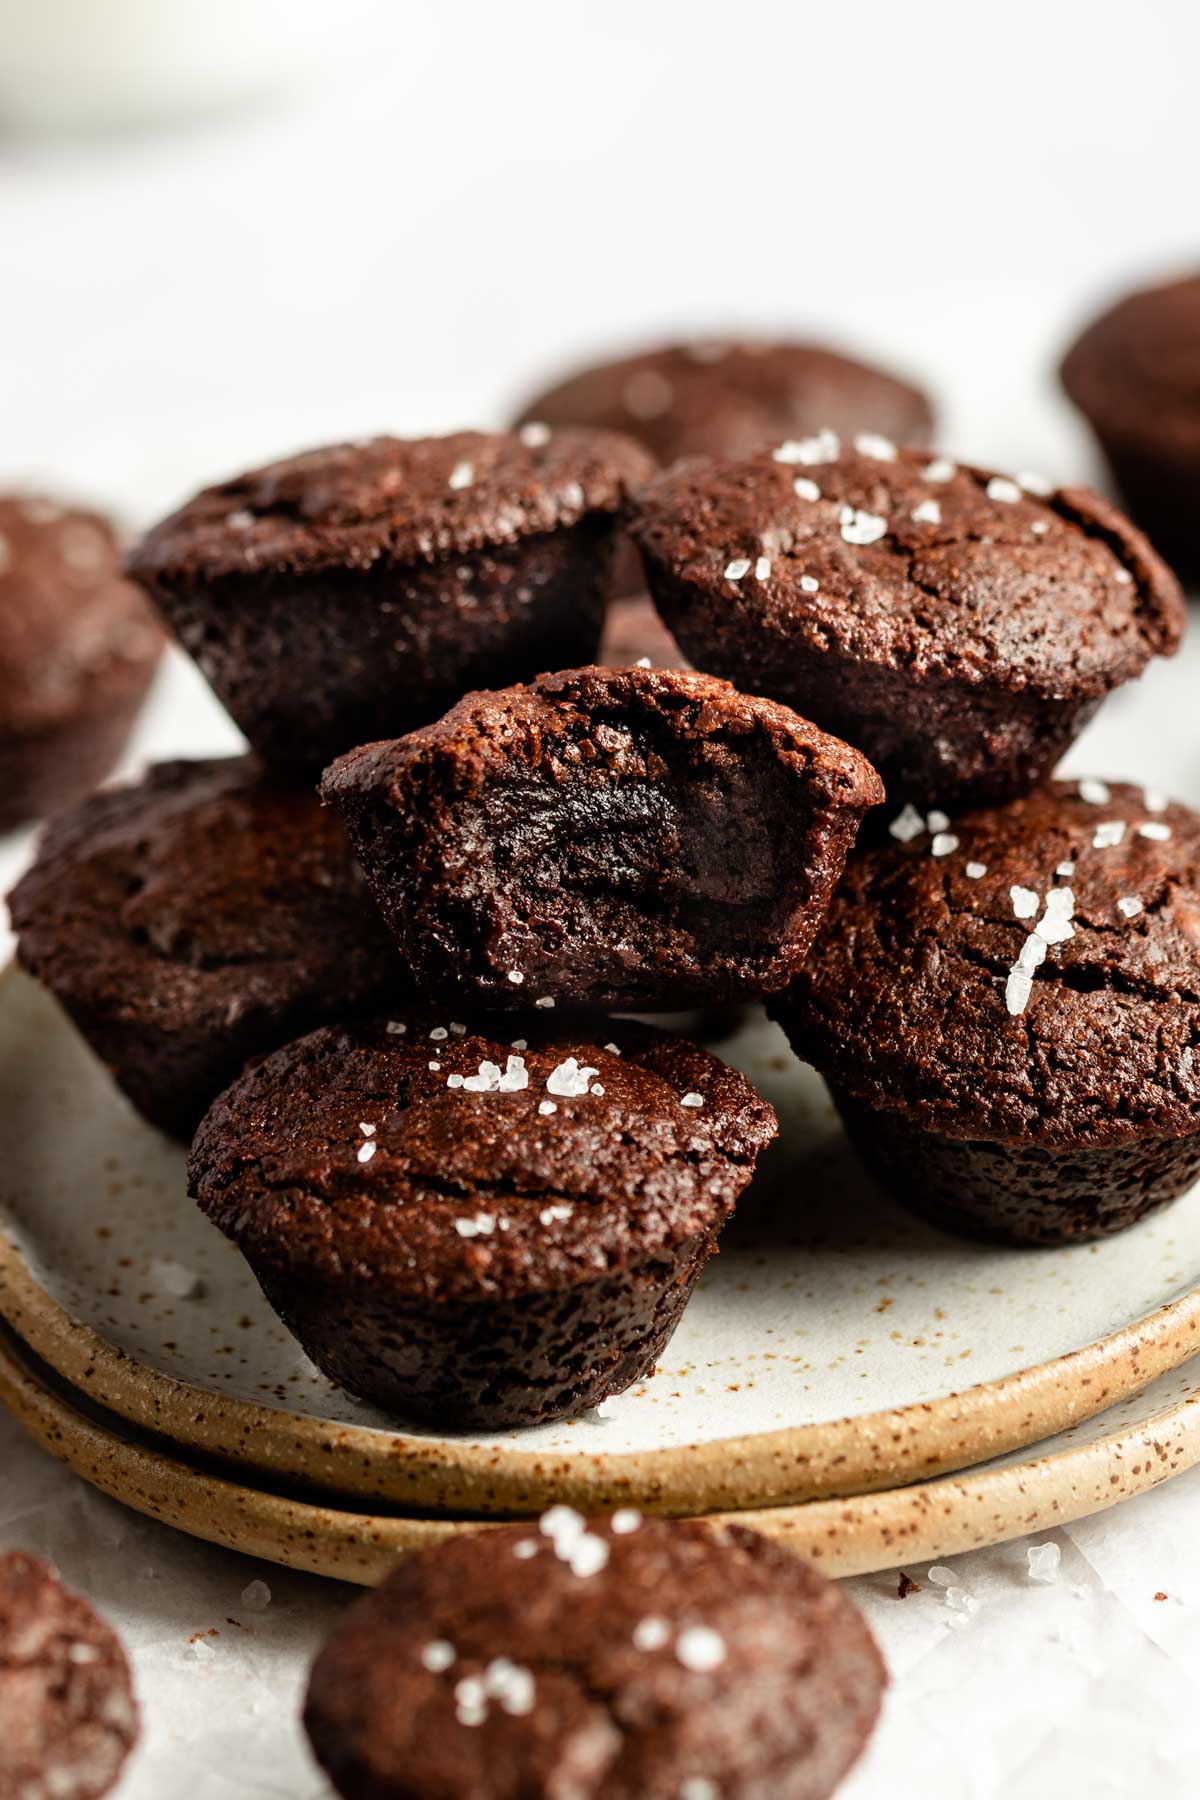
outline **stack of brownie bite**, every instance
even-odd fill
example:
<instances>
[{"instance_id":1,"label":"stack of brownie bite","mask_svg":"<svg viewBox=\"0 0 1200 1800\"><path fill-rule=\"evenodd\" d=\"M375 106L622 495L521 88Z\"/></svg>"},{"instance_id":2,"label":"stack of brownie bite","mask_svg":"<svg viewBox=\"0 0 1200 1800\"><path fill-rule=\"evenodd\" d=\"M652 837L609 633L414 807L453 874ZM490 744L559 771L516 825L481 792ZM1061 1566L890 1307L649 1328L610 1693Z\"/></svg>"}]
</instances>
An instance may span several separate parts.
<instances>
[{"instance_id":1,"label":"stack of brownie bite","mask_svg":"<svg viewBox=\"0 0 1200 1800\"><path fill-rule=\"evenodd\" d=\"M889 416L923 436L928 405L889 377L799 346L704 346L621 363L554 391L510 433L376 440L315 451L206 490L147 535L130 566L251 742L247 757L164 765L57 818L12 903L23 963L49 984L140 1111L192 1145L191 1188L205 1212L242 1250L279 1315L330 1378L401 1417L442 1429L528 1426L597 1404L651 1370L777 1121L745 1079L693 1043L622 1016L766 1000L801 1054L826 1074L848 1129L884 1185L940 1223L1021 1243L1064 1242L1126 1225L1189 1184L1198 1165L1196 819L1163 797L1104 782L1054 783L1053 766L1106 694L1178 644L1184 610L1175 581L1141 534L1095 494L960 466L860 426ZM657 611L694 668L605 667L593 659L632 542ZM643 441L611 430L615 391Z\"/></svg>"},{"instance_id":2,"label":"stack of brownie bite","mask_svg":"<svg viewBox=\"0 0 1200 1800\"><path fill-rule=\"evenodd\" d=\"M507 433L348 444L297 457L205 491L147 536L130 567L248 737L246 756L161 765L56 817L11 903L22 963L48 985L141 1113L191 1146L191 1193L244 1254L274 1308L329 1377L401 1418L441 1430L530 1426L596 1405L652 1370L777 1120L747 1081L700 1046L631 1015L763 1000L828 1084L864 1161L900 1200L947 1227L1019 1244L1062 1243L1120 1229L1183 1191L1200 1169L1200 818L1166 796L1110 780L1055 781L1054 766L1107 694L1178 645L1184 614L1177 583L1140 532L1095 494L959 465L922 449L932 418L924 396L879 372L805 346L709 343L594 368L538 398ZM866 1627L833 1586L750 1531L642 1521L630 1508L593 1522L555 1506L537 1524L472 1535L418 1556L352 1610L315 1663L304 1718L316 1755L343 1795L570 1792L648 1796L829 1795L870 1735L886 1676ZM46 1575L0 1567L2 1620ZM125 1699L115 1765L129 1746L128 1671L105 1670Z\"/></svg>"}]
</instances>

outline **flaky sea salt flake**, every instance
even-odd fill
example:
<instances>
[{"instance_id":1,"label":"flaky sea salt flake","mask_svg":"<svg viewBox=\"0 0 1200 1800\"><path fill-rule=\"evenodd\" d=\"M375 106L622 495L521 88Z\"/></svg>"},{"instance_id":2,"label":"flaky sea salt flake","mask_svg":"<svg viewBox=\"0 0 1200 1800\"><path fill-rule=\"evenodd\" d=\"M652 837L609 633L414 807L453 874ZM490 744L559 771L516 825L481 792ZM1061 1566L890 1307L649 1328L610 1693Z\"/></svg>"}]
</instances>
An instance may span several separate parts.
<instances>
[{"instance_id":1,"label":"flaky sea salt flake","mask_svg":"<svg viewBox=\"0 0 1200 1800\"><path fill-rule=\"evenodd\" d=\"M840 440L835 433L826 428L806 438L787 440L780 444L773 453L774 460L785 463L810 466L834 462L839 457L841 450Z\"/></svg>"},{"instance_id":2,"label":"flaky sea salt flake","mask_svg":"<svg viewBox=\"0 0 1200 1800\"><path fill-rule=\"evenodd\" d=\"M686 1628L676 1640L675 1649L676 1657L683 1666L693 1672L708 1672L718 1667L724 1662L727 1653L724 1639L713 1628L701 1625Z\"/></svg>"},{"instance_id":3,"label":"flaky sea salt flake","mask_svg":"<svg viewBox=\"0 0 1200 1800\"><path fill-rule=\"evenodd\" d=\"M589 1066L581 1067L574 1056L567 1058L552 1071L546 1082L546 1092L561 1097L578 1097L587 1093L591 1079L599 1073L597 1069Z\"/></svg>"},{"instance_id":4,"label":"flaky sea salt flake","mask_svg":"<svg viewBox=\"0 0 1200 1800\"><path fill-rule=\"evenodd\" d=\"M1051 1585L1058 1581L1061 1562L1061 1548L1057 1543L1050 1541L1042 1544L1028 1546L1026 1553L1029 1580L1040 1584Z\"/></svg>"},{"instance_id":5,"label":"flaky sea salt flake","mask_svg":"<svg viewBox=\"0 0 1200 1800\"><path fill-rule=\"evenodd\" d=\"M856 435L854 439L854 448L861 455L875 460L888 461L895 461L897 454L896 446L892 441L879 434L871 432L864 432Z\"/></svg>"},{"instance_id":6,"label":"flaky sea salt flake","mask_svg":"<svg viewBox=\"0 0 1200 1800\"><path fill-rule=\"evenodd\" d=\"M883 517L863 509L856 508L846 505L839 510L839 523L841 535L844 541L852 545L866 546L876 542L887 533L887 522Z\"/></svg>"},{"instance_id":7,"label":"flaky sea salt flake","mask_svg":"<svg viewBox=\"0 0 1200 1800\"><path fill-rule=\"evenodd\" d=\"M902 843L907 843L924 833L926 828L923 817L912 804L908 802L888 826L889 834Z\"/></svg>"},{"instance_id":8,"label":"flaky sea salt flake","mask_svg":"<svg viewBox=\"0 0 1200 1800\"><path fill-rule=\"evenodd\" d=\"M468 1239L483 1235L491 1235L496 1229L496 1215L480 1212L471 1218L461 1217L454 1219L454 1228L461 1237Z\"/></svg>"}]
</instances>

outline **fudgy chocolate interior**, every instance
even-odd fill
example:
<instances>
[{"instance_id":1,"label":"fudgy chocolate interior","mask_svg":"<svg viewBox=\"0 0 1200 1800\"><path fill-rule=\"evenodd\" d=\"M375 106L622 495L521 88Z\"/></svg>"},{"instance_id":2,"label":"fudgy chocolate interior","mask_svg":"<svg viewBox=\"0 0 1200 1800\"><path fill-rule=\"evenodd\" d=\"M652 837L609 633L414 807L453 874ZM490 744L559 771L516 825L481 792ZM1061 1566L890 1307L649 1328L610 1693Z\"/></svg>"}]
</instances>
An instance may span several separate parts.
<instances>
[{"instance_id":1,"label":"fudgy chocolate interior","mask_svg":"<svg viewBox=\"0 0 1200 1800\"><path fill-rule=\"evenodd\" d=\"M510 943L518 953L516 965L531 979L543 964L624 982L635 944L639 959L649 936L656 955L703 967L730 959L731 932L746 944L788 932L796 908L811 898L807 855L813 810L797 806L795 786L765 743L679 740L653 714L602 723L592 736L581 730L572 739L578 770L553 786L524 769L487 785L457 822L460 850L486 863L492 876L490 961L504 963ZM595 762L595 737L603 739L605 762Z\"/></svg>"},{"instance_id":2,"label":"fudgy chocolate interior","mask_svg":"<svg viewBox=\"0 0 1200 1800\"><path fill-rule=\"evenodd\" d=\"M864 808L882 793L864 760L780 706L747 698L712 678L676 672L590 668L542 678L530 687L472 696L430 731L352 752L327 771L322 792L341 806L376 898L423 987L431 993L467 991L494 1004L527 1005L540 998L573 1005L659 1007L756 996L782 987L805 954Z\"/></svg>"}]
</instances>

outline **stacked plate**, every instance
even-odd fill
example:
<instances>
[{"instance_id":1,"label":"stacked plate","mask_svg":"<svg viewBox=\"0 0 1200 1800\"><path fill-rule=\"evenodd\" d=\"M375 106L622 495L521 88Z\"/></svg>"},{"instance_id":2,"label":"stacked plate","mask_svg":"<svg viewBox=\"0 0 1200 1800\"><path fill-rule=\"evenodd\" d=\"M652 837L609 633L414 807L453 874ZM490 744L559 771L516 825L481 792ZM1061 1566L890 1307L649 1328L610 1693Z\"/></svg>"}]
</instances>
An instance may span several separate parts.
<instances>
[{"instance_id":1,"label":"stacked plate","mask_svg":"<svg viewBox=\"0 0 1200 1800\"><path fill-rule=\"evenodd\" d=\"M710 1042L778 1108L784 1126L653 1378L592 1414L560 1425L487 1437L415 1435L334 1387L308 1363L266 1304L240 1257L186 1199L184 1153L137 1119L46 994L13 969L0 978L0 1398L52 1452L105 1492L197 1536L310 1571L370 1583L405 1549L482 1520L536 1514L553 1502L698 1515L737 1513L840 1575L930 1559L1084 1515L1200 1462L1200 1190L1108 1243L1023 1252L950 1239L892 1206L853 1162L821 1084L757 1011L732 1037Z\"/></svg>"}]
</instances>

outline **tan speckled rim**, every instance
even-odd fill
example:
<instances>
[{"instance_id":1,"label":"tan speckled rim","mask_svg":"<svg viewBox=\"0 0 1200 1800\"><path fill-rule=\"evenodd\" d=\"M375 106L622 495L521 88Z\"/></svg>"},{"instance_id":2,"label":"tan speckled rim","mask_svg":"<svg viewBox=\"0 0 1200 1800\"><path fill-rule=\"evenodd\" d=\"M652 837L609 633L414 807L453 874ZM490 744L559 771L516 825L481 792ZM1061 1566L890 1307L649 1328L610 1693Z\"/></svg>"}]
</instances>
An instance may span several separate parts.
<instances>
[{"instance_id":1,"label":"tan speckled rim","mask_svg":"<svg viewBox=\"0 0 1200 1800\"><path fill-rule=\"evenodd\" d=\"M840 1577L923 1563L1070 1522L1142 1493L1200 1462L1200 1385L1180 1401L1086 1445L999 1468L846 1499L710 1516L709 1521L751 1525ZM211 1543L303 1571L364 1585L376 1583L404 1555L485 1521L372 1515L247 1487L163 1454L99 1409L79 1411L32 1368L9 1333L0 1332L0 1401L38 1443L93 1486L149 1517Z\"/></svg>"},{"instance_id":2,"label":"tan speckled rim","mask_svg":"<svg viewBox=\"0 0 1200 1800\"><path fill-rule=\"evenodd\" d=\"M626 1504L679 1515L788 1505L903 1486L987 1461L1046 1439L1126 1398L1200 1351L1200 1287L1125 1328L1061 1357L926 1402L826 1422L637 1453L549 1455L518 1447L483 1448L449 1439L427 1439L354 1426L224 1396L180 1382L127 1355L59 1307L38 1283L14 1243L0 1231L0 1315L51 1370L110 1412L188 1452L219 1459L250 1480L294 1486L364 1503L434 1513L527 1514L559 1500L587 1510Z\"/></svg>"}]
</instances>

